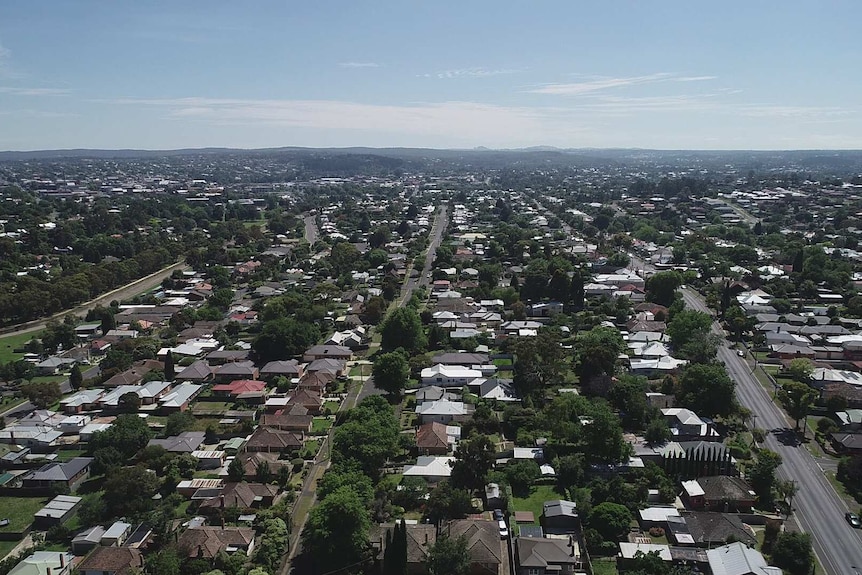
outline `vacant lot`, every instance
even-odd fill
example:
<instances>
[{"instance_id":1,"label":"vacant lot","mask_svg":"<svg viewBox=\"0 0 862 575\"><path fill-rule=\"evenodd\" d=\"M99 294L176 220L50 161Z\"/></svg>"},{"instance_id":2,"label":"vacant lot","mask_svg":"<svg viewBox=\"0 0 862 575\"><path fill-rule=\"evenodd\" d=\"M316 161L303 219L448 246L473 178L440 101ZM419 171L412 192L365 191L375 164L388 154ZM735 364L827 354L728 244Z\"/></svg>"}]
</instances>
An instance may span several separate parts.
<instances>
[{"instance_id":1,"label":"vacant lot","mask_svg":"<svg viewBox=\"0 0 862 575\"><path fill-rule=\"evenodd\" d=\"M31 332L18 335L0 337L0 363L4 363L17 360L23 357L23 353L17 353L13 350L23 348L25 344L35 337L39 337L40 333L36 332Z\"/></svg>"},{"instance_id":2,"label":"vacant lot","mask_svg":"<svg viewBox=\"0 0 862 575\"><path fill-rule=\"evenodd\" d=\"M5 519L10 519L10 524L4 527L0 527L0 532L18 532L22 531L33 522L34 514L43 507L47 503L48 499L41 497L0 497L0 520Z\"/></svg>"}]
</instances>

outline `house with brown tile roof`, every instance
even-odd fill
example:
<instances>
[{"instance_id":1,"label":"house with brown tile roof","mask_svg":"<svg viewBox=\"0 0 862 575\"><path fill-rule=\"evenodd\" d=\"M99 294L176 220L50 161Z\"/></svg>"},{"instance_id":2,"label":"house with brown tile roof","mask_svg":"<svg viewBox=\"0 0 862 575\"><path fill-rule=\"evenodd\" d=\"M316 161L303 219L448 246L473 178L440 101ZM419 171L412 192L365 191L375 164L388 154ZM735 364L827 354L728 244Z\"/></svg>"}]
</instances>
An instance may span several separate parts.
<instances>
[{"instance_id":1,"label":"house with brown tile roof","mask_svg":"<svg viewBox=\"0 0 862 575\"><path fill-rule=\"evenodd\" d=\"M290 413L263 414L261 423L265 427L270 427L280 430L310 433L313 423L313 416L308 414L307 409L299 405L295 405L292 407L307 413L295 415Z\"/></svg>"},{"instance_id":2,"label":"house with brown tile roof","mask_svg":"<svg viewBox=\"0 0 862 575\"><path fill-rule=\"evenodd\" d=\"M142 570L144 564L142 552L138 549L127 547L116 547L98 546L78 564L77 571L80 575L126 575L132 568Z\"/></svg>"},{"instance_id":3,"label":"house with brown tile roof","mask_svg":"<svg viewBox=\"0 0 862 575\"><path fill-rule=\"evenodd\" d=\"M214 375L212 369L207 362L203 360L199 360L184 368L177 374L175 379L181 381L189 381L199 383L204 383L212 380Z\"/></svg>"},{"instance_id":4,"label":"house with brown tile roof","mask_svg":"<svg viewBox=\"0 0 862 575\"><path fill-rule=\"evenodd\" d=\"M222 550L228 553L240 552L248 556L252 554L255 542L255 534L253 528L237 527L202 526L187 529L178 539L178 547L186 558L214 559Z\"/></svg>"},{"instance_id":5,"label":"house with brown tile roof","mask_svg":"<svg viewBox=\"0 0 862 575\"><path fill-rule=\"evenodd\" d=\"M143 360L136 363L129 369L115 375L103 383L104 387L116 387L122 385L139 385L145 376L152 371L156 370L160 370L164 367L162 362L155 360Z\"/></svg>"},{"instance_id":6,"label":"house with brown tile roof","mask_svg":"<svg viewBox=\"0 0 862 575\"><path fill-rule=\"evenodd\" d=\"M285 361L283 360L272 361L268 362L260 371L260 376L265 379L275 378L280 376L288 378L300 378L304 373L304 365L293 359Z\"/></svg>"},{"instance_id":7,"label":"house with brown tile roof","mask_svg":"<svg viewBox=\"0 0 862 575\"><path fill-rule=\"evenodd\" d=\"M252 380L256 380L259 374L258 369L252 362L247 362L241 361L239 362L231 362L214 368L214 373L215 381L221 383L228 383L235 380L247 379Z\"/></svg>"},{"instance_id":8,"label":"house with brown tile roof","mask_svg":"<svg viewBox=\"0 0 862 575\"><path fill-rule=\"evenodd\" d=\"M252 435L247 442L244 449L249 452L259 452L280 453L300 449L303 444L301 437L294 432L277 430L277 429L266 427L259 427Z\"/></svg>"},{"instance_id":9,"label":"house with brown tile roof","mask_svg":"<svg viewBox=\"0 0 862 575\"><path fill-rule=\"evenodd\" d=\"M431 422L421 425L418 429L416 435L416 445L418 453L425 455L446 455L449 451L450 446L447 431L447 425L436 422Z\"/></svg>"},{"instance_id":10,"label":"house with brown tile roof","mask_svg":"<svg viewBox=\"0 0 862 575\"><path fill-rule=\"evenodd\" d=\"M321 395L307 389L296 389L290 396L289 405L299 405L307 409L310 414L319 414L323 405L323 400Z\"/></svg>"},{"instance_id":11,"label":"house with brown tile roof","mask_svg":"<svg viewBox=\"0 0 862 575\"><path fill-rule=\"evenodd\" d=\"M502 545L497 523L489 520L462 519L448 522L441 531L449 537L456 538L463 536L467 541L467 547L471 562L471 573L478 574L496 575L500 572L504 559Z\"/></svg>"},{"instance_id":12,"label":"house with brown tile roof","mask_svg":"<svg viewBox=\"0 0 862 575\"><path fill-rule=\"evenodd\" d=\"M407 524L406 528L407 544L407 574L412 575L428 575L427 565L429 549L436 543L436 529L435 525L419 524ZM381 552L378 556L382 557L386 546L386 534L394 530L395 524L388 523L379 525L375 530L373 527L370 538L372 546Z\"/></svg>"},{"instance_id":13,"label":"house with brown tile roof","mask_svg":"<svg viewBox=\"0 0 862 575\"><path fill-rule=\"evenodd\" d=\"M256 452L247 452L237 455L243 465L245 479L249 481L254 481L258 476L258 470L260 466L265 464L269 469L270 473L274 476L278 473L281 468L285 468L290 469L292 466L289 460L280 459L278 453Z\"/></svg>"},{"instance_id":14,"label":"house with brown tile roof","mask_svg":"<svg viewBox=\"0 0 862 575\"><path fill-rule=\"evenodd\" d=\"M220 495L203 501L199 508L202 512L215 509L231 508L248 509L270 507L278 497L279 490L277 486L270 484L245 482L226 483Z\"/></svg>"}]
</instances>

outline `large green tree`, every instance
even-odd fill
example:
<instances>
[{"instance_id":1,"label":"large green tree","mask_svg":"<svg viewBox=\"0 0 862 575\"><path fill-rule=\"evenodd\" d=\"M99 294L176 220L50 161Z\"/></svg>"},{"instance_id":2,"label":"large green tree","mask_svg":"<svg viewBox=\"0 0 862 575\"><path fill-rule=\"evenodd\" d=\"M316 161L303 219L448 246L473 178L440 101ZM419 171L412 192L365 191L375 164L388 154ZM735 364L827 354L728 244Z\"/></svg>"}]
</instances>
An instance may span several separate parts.
<instances>
[{"instance_id":1,"label":"large green tree","mask_svg":"<svg viewBox=\"0 0 862 575\"><path fill-rule=\"evenodd\" d=\"M430 493L425 508L425 514L428 520L436 524L445 519L461 519L473 511L470 493L463 489L457 489L448 481L441 481Z\"/></svg>"},{"instance_id":2,"label":"large green tree","mask_svg":"<svg viewBox=\"0 0 862 575\"><path fill-rule=\"evenodd\" d=\"M676 291L682 284L682 278L678 272L672 271L666 271L662 272L658 272L649 277L645 284L646 290L646 300L668 307L672 304L676 296Z\"/></svg>"},{"instance_id":3,"label":"large green tree","mask_svg":"<svg viewBox=\"0 0 862 575\"><path fill-rule=\"evenodd\" d=\"M104 484L105 491L104 498L108 508L116 517L128 517L137 516L150 510L154 505L152 498L157 492L161 483L158 477L151 471L142 466L116 468L110 472Z\"/></svg>"},{"instance_id":4,"label":"large green tree","mask_svg":"<svg viewBox=\"0 0 862 575\"><path fill-rule=\"evenodd\" d=\"M788 381L782 385L778 395L787 412L795 421L795 427L798 431L800 420L806 418L818 396L818 392L806 383L795 381Z\"/></svg>"},{"instance_id":5,"label":"large green tree","mask_svg":"<svg viewBox=\"0 0 862 575\"><path fill-rule=\"evenodd\" d=\"M564 357L559 338L559 332L555 330L543 329L534 337L522 337L513 339L509 346L515 357L513 380L515 388L522 397L542 395L547 386L560 381L562 372L564 368Z\"/></svg>"},{"instance_id":6,"label":"large green tree","mask_svg":"<svg viewBox=\"0 0 862 575\"><path fill-rule=\"evenodd\" d=\"M35 406L40 409L44 409L59 401L62 396L59 383L55 381L35 382L36 381L22 385L20 389L26 398Z\"/></svg>"},{"instance_id":7,"label":"large green tree","mask_svg":"<svg viewBox=\"0 0 862 575\"><path fill-rule=\"evenodd\" d=\"M395 396L399 395L405 388L410 371L409 364L404 354L397 351L384 353L377 356L374 361L372 372L375 387Z\"/></svg>"},{"instance_id":8,"label":"large green tree","mask_svg":"<svg viewBox=\"0 0 862 575\"><path fill-rule=\"evenodd\" d=\"M774 490L776 483L776 478L775 474L778 467L782 462L781 456L779 454L767 449L762 449L758 452L756 461L749 471L747 477L755 493L757 494L760 507L766 509L771 507L774 500Z\"/></svg>"},{"instance_id":9,"label":"large green tree","mask_svg":"<svg viewBox=\"0 0 862 575\"><path fill-rule=\"evenodd\" d=\"M393 351L398 348L402 348L409 353L419 353L425 350L427 343L419 314L414 309L405 306L397 308L386 317L379 328L381 333L381 348L386 352Z\"/></svg>"},{"instance_id":10,"label":"large green tree","mask_svg":"<svg viewBox=\"0 0 862 575\"><path fill-rule=\"evenodd\" d=\"M625 353L626 347L619 330L606 327L596 327L579 335L575 343L576 363L576 371L582 385L589 386L594 379L601 378L609 378L614 375L620 354Z\"/></svg>"},{"instance_id":11,"label":"large green tree","mask_svg":"<svg viewBox=\"0 0 862 575\"><path fill-rule=\"evenodd\" d=\"M145 447L151 438L152 434L144 419L132 414L124 414L119 416L107 430L94 433L87 447L92 454L101 448L110 447L120 452L127 460L132 458L136 453Z\"/></svg>"},{"instance_id":12,"label":"large green tree","mask_svg":"<svg viewBox=\"0 0 862 575\"><path fill-rule=\"evenodd\" d=\"M371 396L366 398L355 408L347 412L344 423L336 428L333 438L333 459L334 463L356 464L368 477L376 478L387 459L395 456L400 446L400 426L391 407L382 396Z\"/></svg>"},{"instance_id":13,"label":"large green tree","mask_svg":"<svg viewBox=\"0 0 862 575\"><path fill-rule=\"evenodd\" d=\"M455 461L452 466L452 471L450 479L453 486L473 491L483 488L486 482L487 476L493 466L495 459L494 447L487 435L475 434L470 437L461 440L455 451Z\"/></svg>"},{"instance_id":14,"label":"large green tree","mask_svg":"<svg viewBox=\"0 0 862 575\"><path fill-rule=\"evenodd\" d=\"M666 332L670 338L671 343L677 356L698 363L708 363L715 358L720 340L711 330L713 320L709 314L693 310L682 310L674 314L673 318L668 324Z\"/></svg>"},{"instance_id":15,"label":"large green tree","mask_svg":"<svg viewBox=\"0 0 862 575\"><path fill-rule=\"evenodd\" d=\"M302 533L303 548L309 552L319 566L321 572L339 569L359 562L366 557L368 545L368 534L371 522L369 514L360 496L348 486L343 486L325 496L309 513L306 526Z\"/></svg>"},{"instance_id":16,"label":"large green tree","mask_svg":"<svg viewBox=\"0 0 862 575\"><path fill-rule=\"evenodd\" d=\"M619 504L608 502L604 502L594 507L590 513L589 518L589 526L594 529L606 540L615 542L620 540L628 533L632 518L631 513L627 507Z\"/></svg>"},{"instance_id":17,"label":"large green tree","mask_svg":"<svg viewBox=\"0 0 862 575\"><path fill-rule=\"evenodd\" d=\"M814 565L814 556L810 534L798 532L781 532L778 537L772 549L771 555L773 564L792 575L807 575L811 573Z\"/></svg>"},{"instance_id":18,"label":"large green tree","mask_svg":"<svg viewBox=\"0 0 862 575\"><path fill-rule=\"evenodd\" d=\"M302 322L292 318L280 317L264 324L260 333L252 345L255 352L261 362L286 359L299 355L309 347L315 344L320 339L320 331L316 324L306 322Z\"/></svg>"},{"instance_id":19,"label":"large green tree","mask_svg":"<svg viewBox=\"0 0 862 575\"><path fill-rule=\"evenodd\" d=\"M679 403L702 416L710 417L730 415L735 410L736 402L734 393L735 385L722 364L691 364L684 369L678 381L676 396Z\"/></svg>"}]
</instances>

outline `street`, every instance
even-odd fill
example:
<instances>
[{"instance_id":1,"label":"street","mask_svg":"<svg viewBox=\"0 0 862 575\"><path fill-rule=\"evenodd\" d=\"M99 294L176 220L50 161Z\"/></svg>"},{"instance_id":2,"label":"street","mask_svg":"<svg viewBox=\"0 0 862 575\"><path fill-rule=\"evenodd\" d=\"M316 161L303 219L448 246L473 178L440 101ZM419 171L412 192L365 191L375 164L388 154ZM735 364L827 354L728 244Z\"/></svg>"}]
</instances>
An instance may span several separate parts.
<instances>
[{"instance_id":1,"label":"street","mask_svg":"<svg viewBox=\"0 0 862 575\"><path fill-rule=\"evenodd\" d=\"M4 412L0 413L0 417L6 418L7 423L12 419L20 417L32 411L36 408L31 402L25 402L10 409ZM101 368L97 365L82 371L83 380L91 379L98 376ZM60 388L63 395L71 393L72 391L68 378L60 382Z\"/></svg>"},{"instance_id":2,"label":"street","mask_svg":"<svg viewBox=\"0 0 862 575\"><path fill-rule=\"evenodd\" d=\"M787 445L780 442L774 433L767 433L765 447L777 453L782 457L783 463L778 472L779 479L796 481L799 490L793 499L793 515L801 530L811 534L814 551L825 571L831 575L849 575L862 566L862 541L859 531L852 529L843 518L848 508L836 492L813 457L803 446ZM771 399L769 393L759 382L753 374L750 365L725 343L719 348L718 357L725 365L731 378L736 382L736 391L740 403L756 415L756 425L768 431L787 428L794 425ZM687 306L698 311L709 311L702 299L690 289L682 289L681 293ZM721 329L717 322L713 324L713 330L720 335Z\"/></svg>"},{"instance_id":3,"label":"street","mask_svg":"<svg viewBox=\"0 0 862 575\"><path fill-rule=\"evenodd\" d=\"M305 227L304 234L304 238L312 247L317 240L319 236L319 232L316 223L316 216L311 215L304 217L304 223Z\"/></svg>"}]
</instances>

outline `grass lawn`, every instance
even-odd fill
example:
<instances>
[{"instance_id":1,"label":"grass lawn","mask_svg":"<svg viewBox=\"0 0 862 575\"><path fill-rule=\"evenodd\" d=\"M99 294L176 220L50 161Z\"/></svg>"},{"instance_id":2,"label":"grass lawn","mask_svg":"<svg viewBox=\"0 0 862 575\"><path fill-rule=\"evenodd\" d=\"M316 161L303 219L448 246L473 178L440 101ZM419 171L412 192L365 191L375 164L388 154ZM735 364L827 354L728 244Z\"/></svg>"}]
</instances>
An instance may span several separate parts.
<instances>
[{"instance_id":1,"label":"grass lawn","mask_svg":"<svg viewBox=\"0 0 862 575\"><path fill-rule=\"evenodd\" d=\"M334 414L338 411L340 406L340 402L336 401L329 400L323 403L323 409L329 413Z\"/></svg>"},{"instance_id":2,"label":"grass lawn","mask_svg":"<svg viewBox=\"0 0 862 575\"><path fill-rule=\"evenodd\" d=\"M10 361L14 361L23 357L23 353L16 353L15 350L22 348L32 339L40 336L42 332L30 332L25 334L8 336L0 338L0 363L5 363Z\"/></svg>"},{"instance_id":3,"label":"grass lawn","mask_svg":"<svg viewBox=\"0 0 862 575\"><path fill-rule=\"evenodd\" d=\"M350 377L369 376L371 372L371 366L360 364L362 365L355 365L350 369L349 374Z\"/></svg>"},{"instance_id":4,"label":"grass lawn","mask_svg":"<svg viewBox=\"0 0 862 575\"><path fill-rule=\"evenodd\" d=\"M27 401L27 399L23 397L3 397L0 401L0 412L4 412L13 408Z\"/></svg>"},{"instance_id":5,"label":"grass lawn","mask_svg":"<svg viewBox=\"0 0 862 575\"><path fill-rule=\"evenodd\" d=\"M616 559L611 558L592 559L593 575L617 575Z\"/></svg>"},{"instance_id":6,"label":"grass lawn","mask_svg":"<svg viewBox=\"0 0 862 575\"><path fill-rule=\"evenodd\" d=\"M84 450L76 449L67 449L57 451L57 457L55 461L62 462L68 461L76 457L82 456L86 453Z\"/></svg>"},{"instance_id":7,"label":"grass lawn","mask_svg":"<svg viewBox=\"0 0 862 575\"><path fill-rule=\"evenodd\" d=\"M175 509L174 514L176 518L184 518L188 513L188 509L191 504L191 500L186 500L179 504Z\"/></svg>"},{"instance_id":8,"label":"grass lawn","mask_svg":"<svg viewBox=\"0 0 862 575\"><path fill-rule=\"evenodd\" d=\"M558 493L555 486L547 485L533 486L529 496L525 498L519 497L514 497L512 501L512 509L515 511L531 511L534 515L534 525L538 525L543 509L543 505L545 501L567 498L564 494Z\"/></svg>"},{"instance_id":9,"label":"grass lawn","mask_svg":"<svg viewBox=\"0 0 862 575\"><path fill-rule=\"evenodd\" d=\"M311 432L316 434L319 433L321 434L326 433L333 424L333 420L323 417L314 417L313 419L312 428Z\"/></svg>"},{"instance_id":10,"label":"grass lawn","mask_svg":"<svg viewBox=\"0 0 862 575\"><path fill-rule=\"evenodd\" d=\"M17 541L0 541L0 562L4 558L16 547L19 542Z\"/></svg>"},{"instance_id":11,"label":"grass lawn","mask_svg":"<svg viewBox=\"0 0 862 575\"><path fill-rule=\"evenodd\" d=\"M8 518L11 523L7 526L0 528L0 532L18 532L22 531L33 522L34 514L47 504L48 498L42 497L2 497L0 500L0 505L3 509L0 513L0 519L4 519Z\"/></svg>"},{"instance_id":12,"label":"grass lawn","mask_svg":"<svg viewBox=\"0 0 862 575\"><path fill-rule=\"evenodd\" d=\"M303 459L313 459L316 455L320 447L320 440L314 439L305 442L302 450L301 455Z\"/></svg>"}]
</instances>

